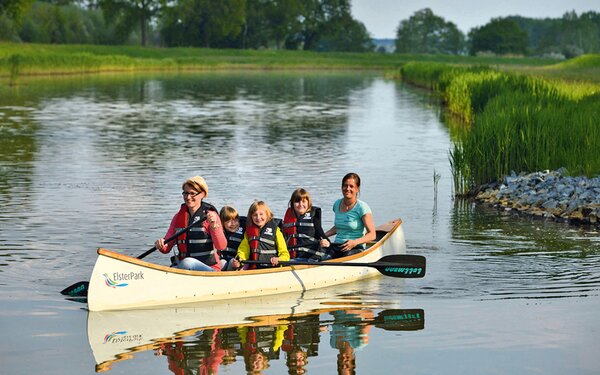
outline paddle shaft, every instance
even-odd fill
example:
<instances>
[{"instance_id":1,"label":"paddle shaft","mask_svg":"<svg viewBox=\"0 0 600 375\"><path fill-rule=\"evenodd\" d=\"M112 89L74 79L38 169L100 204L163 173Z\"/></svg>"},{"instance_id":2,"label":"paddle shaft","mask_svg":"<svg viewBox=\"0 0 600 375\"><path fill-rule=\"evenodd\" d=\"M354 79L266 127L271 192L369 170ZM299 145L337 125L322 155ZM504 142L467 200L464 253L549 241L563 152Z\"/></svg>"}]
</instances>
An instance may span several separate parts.
<instances>
[{"instance_id":1,"label":"paddle shaft","mask_svg":"<svg viewBox=\"0 0 600 375\"><path fill-rule=\"evenodd\" d=\"M198 220L193 222L186 227L179 230L176 233L169 237L164 240L165 244L166 244L176 239L176 238L190 230L192 227L198 225L206 220L207 218L206 214L203 215L205 216ZM143 259L143 258L157 250L157 246L153 247L137 257L137 259Z\"/></svg>"},{"instance_id":2,"label":"paddle shaft","mask_svg":"<svg viewBox=\"0 0 600 375\"><path fill-rule=\"evenodd\" d=\"M298 266L302 265L319 266L371 267L375 268L381 273L385 275L395 277L411 278L424 277L426 262L425 257L418 255L397 254L385 256L375 262L366 263L362 262L313 262L299 261L295 262L289 261L280 261L279 264L283 266ZM242 263L253 264L272 265L268 262L249 260L243 260Z\"/></svg>"}]
</instances>

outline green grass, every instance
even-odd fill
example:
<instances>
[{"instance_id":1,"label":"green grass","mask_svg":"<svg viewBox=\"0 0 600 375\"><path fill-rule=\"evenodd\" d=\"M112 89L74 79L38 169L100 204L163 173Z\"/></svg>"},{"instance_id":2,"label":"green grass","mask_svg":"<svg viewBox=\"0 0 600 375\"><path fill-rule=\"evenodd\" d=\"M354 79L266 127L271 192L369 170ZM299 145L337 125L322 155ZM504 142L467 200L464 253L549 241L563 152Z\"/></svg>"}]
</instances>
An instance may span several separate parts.
<instances>
[{"instance_id":1,"label":"green grass","mask_svg":"<svg viewBox=\"0 0 600 375\"><path fill-rule=\"evenodd\" d=\"M503 71L496 67L458 67L446 64L416 63L403 65L401 75L405 80L431 88L439 92L451 113L463 120L464 127L453 129L454 149L449 153L456 193L468 194L481 185L500 180L511 172L528 172L566 167L570 174L593 176L600 174L600 159L597 155L600 145L600 85L596 83L597 76L587 77L586 81L565 79L565 72L572 75L600 67L600 55L591 55L542 69L554 72L550 79L538 74L525 74L521 71Z\"/></svg>"},{"instance_id":2,"label":"green grass","mask_svg":"<svg viewBox=\"0 0 600 375\"><path fill-rule=\"evenodd\" d=\"M185 48L161 48L129 46L63 45L0 43L0 76L9 76L14 69L14 64L18 61L18 74L22 76L46 74L62 74L95 73L111 71L165 71L215 69L375 69L380 70L395 69L410 61L417 61L467 65L480 64L499 66L524 65L538 67L556 63L556 61L530 58L525 59L496 57L480 57L437 55L411 55L368 53L321 53L305 51L271 50L248 50ZM16 61L13 56L19 56Z\"/></svg>"}]
</instances>

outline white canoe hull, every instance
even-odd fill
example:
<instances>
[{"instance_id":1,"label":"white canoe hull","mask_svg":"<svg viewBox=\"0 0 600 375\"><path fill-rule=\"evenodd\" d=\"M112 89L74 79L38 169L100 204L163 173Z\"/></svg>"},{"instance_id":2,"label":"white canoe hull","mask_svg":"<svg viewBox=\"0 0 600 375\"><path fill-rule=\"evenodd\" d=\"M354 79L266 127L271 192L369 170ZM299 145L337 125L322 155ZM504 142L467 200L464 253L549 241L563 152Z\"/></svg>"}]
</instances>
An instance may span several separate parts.
<instances>
[{"instance_id":1,"label":"white canoe hull","mask_svg":"<svg viewBox=\"0 0 600 375\"><path fill-rule=\"evenodd\" d=\"M99 249L96 263L90 279L88 295L88 307L90 311L97 311L131 309L204 301L209 301L258 296L308 290L347 283L379 275L376 269L369 267L324 267L302 265L298 266L256 270L224 272L206 272L181 270L154 264L104 249ZM383 238L362 253L344 258L344 262L374 262L386 255L405 253L406 247L400 219L377 228L388 232ZM337 262L340 260L332 260L328 262Z\"/></svg>"}]
</instances>

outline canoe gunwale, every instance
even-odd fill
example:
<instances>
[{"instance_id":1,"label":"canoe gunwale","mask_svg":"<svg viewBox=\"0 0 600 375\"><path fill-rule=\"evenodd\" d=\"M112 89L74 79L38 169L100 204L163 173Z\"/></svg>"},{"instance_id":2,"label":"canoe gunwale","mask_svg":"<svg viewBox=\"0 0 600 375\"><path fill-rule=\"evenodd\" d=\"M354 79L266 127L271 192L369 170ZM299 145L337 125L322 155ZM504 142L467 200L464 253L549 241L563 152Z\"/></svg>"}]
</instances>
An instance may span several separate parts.
<instances>
[{"instance_id":1,"label":"canoe gunwale","mask_svg":"<svg viewBox=\"0 0 600 375\"><path fill-rule=\"evenodd\" d=\"M290 265L281 267L250 270L228 271L217 272L184 270L149 262L133 257L102 248L97 248L97 255L103 256L159 271L170 273L193 276L212 277L218 277L239 276L272 273L287 272L309 268L318 267L318 264L314 265ZM388 232L382 238L364 251L356 254L341 258L327 260L322 263L345 263L360 259L377 250L392 234L402 224L402 220L398 218L382 225L377 228L377 230Z\"/></svg>"}]
</instances>

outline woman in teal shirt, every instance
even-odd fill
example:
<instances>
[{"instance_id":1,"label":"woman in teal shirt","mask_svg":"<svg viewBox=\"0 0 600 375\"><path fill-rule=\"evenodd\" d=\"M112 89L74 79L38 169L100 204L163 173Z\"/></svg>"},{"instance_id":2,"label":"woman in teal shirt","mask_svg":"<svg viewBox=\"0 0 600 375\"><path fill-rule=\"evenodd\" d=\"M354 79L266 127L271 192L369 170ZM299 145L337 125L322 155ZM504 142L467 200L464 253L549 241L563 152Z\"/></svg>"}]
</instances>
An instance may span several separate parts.
<instances>
[{"instance_id":1,"label":"woman in teal shirt","mask_svg":"<svg viewBox=\"0 0 600 375\"><path fill-rule=\"evenodd\" d=\"M336 234L335 240L330 246L331 255L335 258L346 256L358 253L365 249L365 244L375 240L376 234L372 213L370 207L364 202L358 199L358 195L360 191L360 177L355 173L347 173L342 180L342 189L343 198L339 199L333 204L333 210L335 215L334 226L325 234L329 237Z\"/></svg>"}]
</instances>

